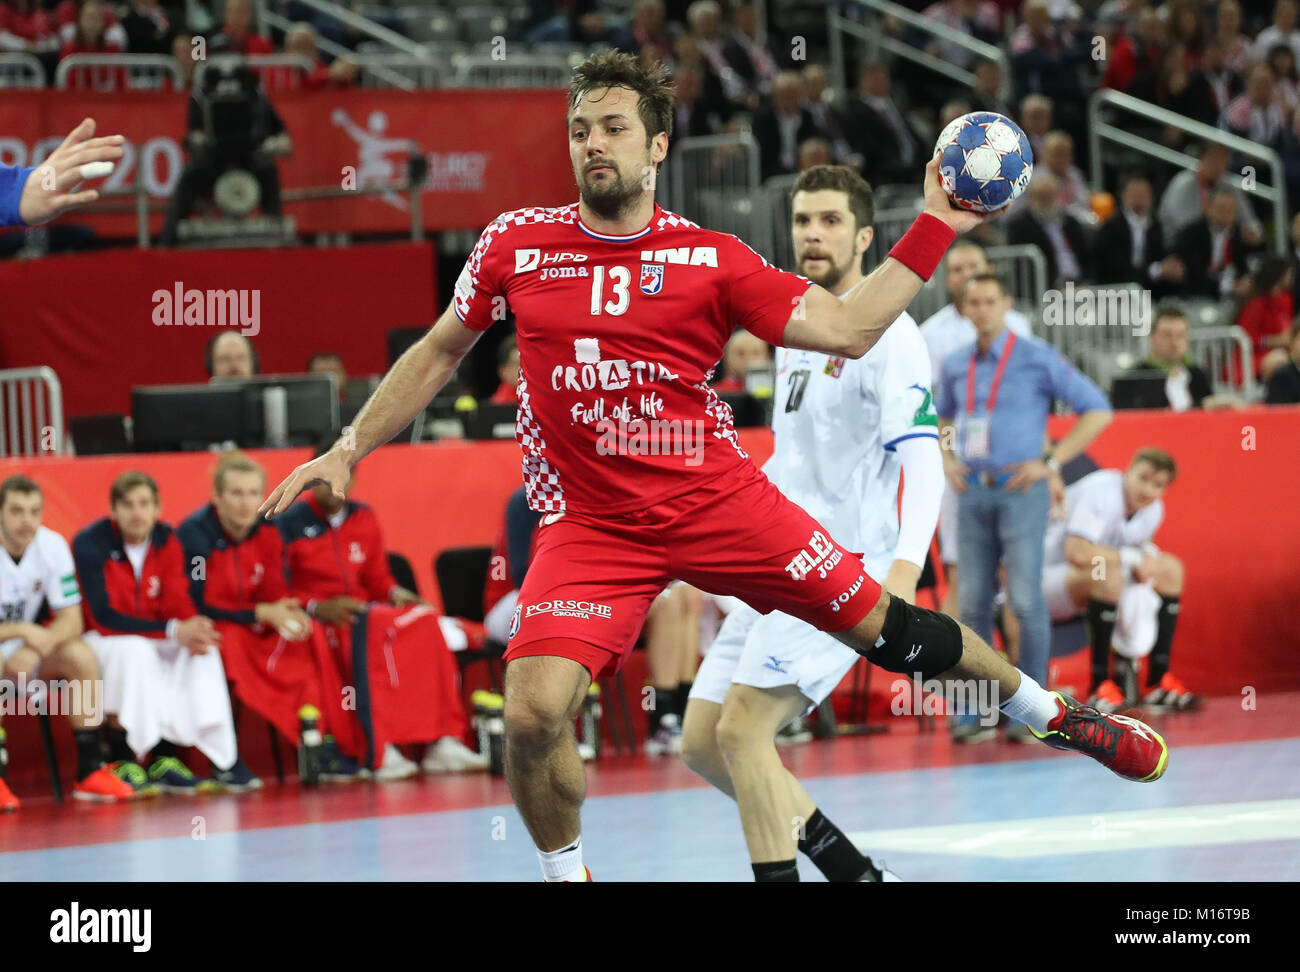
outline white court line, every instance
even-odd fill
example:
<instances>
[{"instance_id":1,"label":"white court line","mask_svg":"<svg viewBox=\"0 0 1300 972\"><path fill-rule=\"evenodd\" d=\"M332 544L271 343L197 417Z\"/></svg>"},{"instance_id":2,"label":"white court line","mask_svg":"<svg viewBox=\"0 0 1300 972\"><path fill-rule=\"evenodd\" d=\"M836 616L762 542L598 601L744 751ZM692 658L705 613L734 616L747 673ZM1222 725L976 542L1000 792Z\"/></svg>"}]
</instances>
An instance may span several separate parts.
<instances>
[{"instance_id":1,"label":"white court line","mask_svg":"<svg viewBox=\"0 0 1300 972\"><path fill-rule=\"evenodd\" d=\"M857 846L872 853L883 850L1002 858L1006 859L1138 849L1300 839L1300 799L1218 804L949 825L856 832L847 835Z\"/></svg>"}]
</instances>

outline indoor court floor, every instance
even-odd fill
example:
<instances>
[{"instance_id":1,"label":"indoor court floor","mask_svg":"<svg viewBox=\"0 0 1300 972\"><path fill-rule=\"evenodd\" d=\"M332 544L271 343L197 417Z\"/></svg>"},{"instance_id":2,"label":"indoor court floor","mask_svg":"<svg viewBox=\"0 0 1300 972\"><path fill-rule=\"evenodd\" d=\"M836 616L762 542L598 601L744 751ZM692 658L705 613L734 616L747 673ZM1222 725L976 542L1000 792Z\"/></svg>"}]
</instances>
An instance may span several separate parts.
<instances>
[{"instance_id":1,"label":"indoor court floor","mask_svg":"<svg viewBox=\"0 0 1300 972\"><path fill-rule=\"evenodd\" d=\"M1127 783L1082 756L1000 741L955 748L945 732L920 732L914 719L894 719L890 733L815 742L783 750L786 761L822 809L865 850L907 880L1279 881L1300 879L1300 691L1258 696L1255 710L1243 710L1240 698L1214 698L1197 712L1146 717L1171 746L1170 769L1156 784ZM28 799L18 813L0 816L0 881L540 881L535 851L502 779L470 774L303 790L293 783L245 796L165 797L127 806L103 806ZM752 879L735 807L673 758L624 757L588 764L589 792L583 815L584 858L597 881L748 881ZM814 867L800 859L803 880L822 880Z\"/></svg>"}]
</instances>

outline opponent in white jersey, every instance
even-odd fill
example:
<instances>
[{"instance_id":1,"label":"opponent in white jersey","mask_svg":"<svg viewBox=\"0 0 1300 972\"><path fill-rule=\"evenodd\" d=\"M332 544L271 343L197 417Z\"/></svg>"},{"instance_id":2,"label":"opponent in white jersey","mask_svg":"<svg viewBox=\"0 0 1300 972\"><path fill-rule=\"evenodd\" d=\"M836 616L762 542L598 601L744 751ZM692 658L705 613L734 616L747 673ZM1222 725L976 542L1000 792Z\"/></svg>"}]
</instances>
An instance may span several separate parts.
<instances>
[{"instance_id":1,"label":"opponent in white jersey","mask_svg":"<svg viewBox=\"0 0 1300 972\"><path fill-rule=\"evenodd\" d=\"M959 238L950 248L944 259L945 280L950 302L920 324L920 333L928 350L932 374L938 376L945 360L955 351L974 342L977 336L974 325L958 308L961 293L970 277L993 270L984 249L978 242L969 238ZM952 616L958 616L957 511L957 495L945 482L938 531L940 554L944 562L947 589L941 609ZM1027 318L1013 308L1005 313L1005 322L1008 329L1020 336L1030 336L1031 328Z\"/></svg>"},{"instance_id":2,"label":"opponent in white jersey","mask_svg":"<svg viewBox=\"0 0 1300 972\"><path fill-rule=\"evenodd\" d=\"M36 482L19 474L0 483L0 633L0 663L4 673L0 683L0 716L15 711L67 714L76 739L78 754L77 782L73 794L76 799L106 802L132 798L133 790L104 768L99 752L98 726L103 721L99 686L99 669L94 654L81 638L83 631L80 594L72 554L64 537L41 525L44 498ZM15 810L20 804L4 780L8 760L4 730L0 727L0 811ZM49 625L36 624L44 602L53 616Z\"/></svg>"},{"instance_id":3,"label":"opponent in white jersey","mask_svg":"<svg viewBox=\"0 0 1300 972\"><path fill-rule=\"evenodd\" d=\"M1091 692L1098 707L1117 708L1126 703L1124 693L1108 673L1111 648L1130 663L1151 654L1144 705L1187 709L1197 701L1169 671L1169 654L1177 619L1184 574L1181 560L1158 549L1152 540L1164 517L1163 494L1176 475L1174 460L1160 449L1146 448L1136 452L1126 472L1105 468L1089 474L1066 488L1065 517L1050 523L1045 538L1044 596L1054 622L1086 615L1092 652Z\"/></svg>"},{"instance_id":4,"label":"opponent in white jersey","mask_svg":"<svg viewBox=\"0 0 1300 972\"><path fill-rule=\"evenodd\" d=\"M852 550L863 551L866 571L893 593L911 602L936 522L943 477L926 350L914 321L904 312L867 356L856 360L803 350L779 349L774 418L775 451L763 470L785 495L805 509ZM762 614L744 603L730 613L697 672L689 698L684 729L684 758L691 768L730 796L733 781L717 737L721 731L761 741L775 777L786 773L775 753L774 734L787 722L823 700L859 658L858 654L806 622L779 612ZM818 166L805 171L795 185L793 231L798 271L841 297L861 281L860 258L872 241L872 192L865 182L847 167ZM880 880L883 872L859 853L799 789L805 835L799 844L831 881ZM906 468L901 531L898 510L900 473Z\"/></svg>"}]
</instances>

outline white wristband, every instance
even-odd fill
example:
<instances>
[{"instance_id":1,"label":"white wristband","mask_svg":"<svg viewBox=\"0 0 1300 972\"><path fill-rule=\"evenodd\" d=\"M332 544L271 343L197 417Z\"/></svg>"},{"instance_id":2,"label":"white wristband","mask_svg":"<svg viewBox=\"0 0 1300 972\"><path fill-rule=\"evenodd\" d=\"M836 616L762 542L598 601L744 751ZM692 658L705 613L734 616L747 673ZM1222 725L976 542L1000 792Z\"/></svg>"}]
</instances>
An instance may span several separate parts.
<instances>
[{"instance_id":1,"label":"white wristband","mask_svg":"<svg viewBox=\"0 0 1300 972\"><path fill-rule=\"evenodd\" d=\"M1120 547L1119 551L1121 564L1127 579L1131 579L1137 566L1140 564L1143 558L1143 552L1139 548L1130 546Z\"/></svg>"}]
</instances>

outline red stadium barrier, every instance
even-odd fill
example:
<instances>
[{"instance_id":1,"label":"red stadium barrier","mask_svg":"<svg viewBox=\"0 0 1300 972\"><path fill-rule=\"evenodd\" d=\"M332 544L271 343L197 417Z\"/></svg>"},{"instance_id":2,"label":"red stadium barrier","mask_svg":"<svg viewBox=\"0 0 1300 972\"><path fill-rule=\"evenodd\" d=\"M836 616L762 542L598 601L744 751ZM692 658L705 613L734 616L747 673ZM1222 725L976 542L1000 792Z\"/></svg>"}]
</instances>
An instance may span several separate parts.
<instances>
[{"instance_id":1,"label":"red stadium barrier","mask_svg":"<svg viewBox=\"0 0 1300 972\"><path fill-rule=\"evenodd\" d=\"M1174 651L1174 669L1195 691L1221 694L1291 690L1300 687L1300 636L1289 608L1300 583L1300 506L1294 499L1294 456L1300 440L1300 407L1207 413L1121 412L1089 453L1100 466L1124 467L1137 448L1154 443L1170 451L1179 465L1179 477L1166 494L1167 517L1155 541L1185 561L1188 579ZM382 447L359 466L354 496L375 507L389 547L412 561L422 593L439 603L431 566L432 557L446 547L491 543L508 496L520 483L519 453L514 442L446 443ZM125 468L144 468L160 482L164 518L175 523L208 499L214 458L206 453L0 461L0 478L22 472L41 483L46 497L45 524L68 536L107 512L109 483ZM9 720L11 737L18 748L12 775L38 787L42 764L36 739L31 720ZM306 449L254 452L274 483L307 456ZM768 429L742 430L741 442L758 464L769 458L772 446ZM1055 666L1062 681L1082 678L1082 654ZM627 681L634 692L645 662L635 655ZM251 765L265 773L270 765L263 750ZM873 689L885 691L893 677L873 677ZM260 749L265 734L249 731L245 737ZM1060 435L1068 423L1053 419L1053 434ZM61 746L70 744L60 727Z\"/></svg>"},{"instance_id":2,"label":"red stadium barrier","mask_svg":"<svg viewBox=\"0 0 1300 972\"><path fill-rule=\"evenodd\" d=\"M570 202L576 193L564 131L566 93L557 90L475 91L418 91L362 90L272 93L271 100L293 141L294 153L279 163L282 188L332 187L358 188L404 178L408 143L414 143L426 156L430 165L422 204L426 231L484 226L499 213L523 206L553 206ZM169 199L183 165L188 93L131 92L95 94L40 89L0 100L0 163L26 166L49 153L87 114L96 118L98 134L123 134L129 142L127 155L103 185L110 189L130 188L143 176L151 200ZM372 232L409 230L410 220L406 196L369 195L327 201L286 204L284 212L294 217L300 231ZM76 215L73 221L93 226L101 235L135 238L137 217L132 212ZM161 212L150 220L155 235L162 228Z\"/></svg>"},{"instance_id":3,"label":"red stadium barrier","mask_svg":"<svg viewBox=\"0 0 1300 972\"><path fill-rule=\"evenodd\" d=\"M263 374L303 372L309 354L320 349L339 352L350 374L380 373L387 368L386 331L396 327L429 327L438 315L433 247L425 242L358 247L220 251L120 250L0 264L0 293L4 294L4 313L0 315L0 368L50 365L61 378L66 415L130 411L130 386L206 381L203 348L218 329L204 301L202 326L184 323L185 296L176 308L175 291L242 291L246 308L257 308L256 331L246 328L259 352Z\"/></svg>"}]
</instances>

